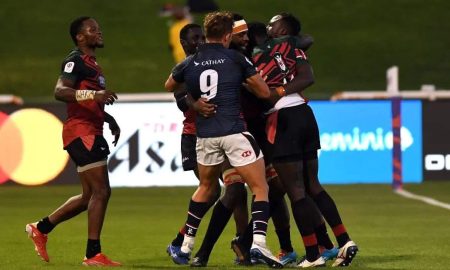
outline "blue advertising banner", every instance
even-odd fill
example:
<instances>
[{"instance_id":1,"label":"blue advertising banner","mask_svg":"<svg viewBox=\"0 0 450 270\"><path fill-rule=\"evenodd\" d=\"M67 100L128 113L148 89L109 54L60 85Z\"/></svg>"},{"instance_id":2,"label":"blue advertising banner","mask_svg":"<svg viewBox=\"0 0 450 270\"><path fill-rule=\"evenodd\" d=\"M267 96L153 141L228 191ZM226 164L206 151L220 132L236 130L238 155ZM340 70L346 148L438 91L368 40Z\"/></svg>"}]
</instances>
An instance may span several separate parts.
<instances>
[{"instance_id":1,"label":"blue advertising banner","mask_svg":"<svg viewBox=\"0 0 450 270\"><path fill-rule=\"evenodd\" d=\"M392 183L393 176L392 153L392 132L391 101L340 101L336 102L324 101L314 101L309 103L313 109L317 119L320 131L321 144L322 148L319 155L319 176L322 183L334 184L343 183L347 184L356 183ZM402 141L403 181L407 183L418 183L422 181L422 109L420 101L402 101L401 116L402 120L401 137Z\"/></svg>"}]
</instances>

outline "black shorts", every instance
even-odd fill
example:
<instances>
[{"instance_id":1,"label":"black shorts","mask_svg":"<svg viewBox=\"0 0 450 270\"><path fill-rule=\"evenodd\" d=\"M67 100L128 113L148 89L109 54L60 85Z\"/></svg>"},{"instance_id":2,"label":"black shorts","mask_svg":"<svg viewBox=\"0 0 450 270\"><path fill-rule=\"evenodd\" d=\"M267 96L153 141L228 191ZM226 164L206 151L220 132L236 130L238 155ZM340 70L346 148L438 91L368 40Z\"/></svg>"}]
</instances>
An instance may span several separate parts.
<instances>
[{"instance_id":1,"label":"black shorts","mask_svg":"<svg viewBox=\"0 0 450 270\"><path fill-rule=\"evenodd\" d=\"M311 153L317 152L320 147L320 138L318 126L312 109L306 104L284 108L278 112L278 116L275 140L273 148L273 159L278 162L287 161L296 161L304 159L312 159L315 157Z\"/></svg>"},{"instance_id":2,"label":"black shorts","mask_svg":"<svg viewBox=\"0 0 450 270\"><path fill-rule=\"evenodd\" d=\"M266 118L260 117L258 117L247 122L247 129L253 136L261 150L264 156L264 159L266 166L271 163L272 159L271 157L272 157L273 146L268 142L266 132L265 130L266 126Z\"/></svg>"},{"instance_id":3,"label":"black shorts","mask_svg":"<svg viewBox=\"0 0 450 270\"><path fill-rule=\"evenodd\" d=\"M197 166L196 144L197 139L196 135L188 134L182 134L181 139L181 146L182 162L183 170L186 171L194 170Z\"/></svg>"},{"instance_id":4,"label":"black shorts","mask_svg":"<svg viewBox=\"0 0 450 270\"><path fill-rule=\"evenodd\" d=\"M81 138L78 138L74 140L68 145L64 148L66 149L69 155L76 165L80 167L93 163L104 160L106 160L110 152L109 147L106 141L103 136L96 135L91 149L90 150L86 147Z\"/></svg>"}]
</instances>

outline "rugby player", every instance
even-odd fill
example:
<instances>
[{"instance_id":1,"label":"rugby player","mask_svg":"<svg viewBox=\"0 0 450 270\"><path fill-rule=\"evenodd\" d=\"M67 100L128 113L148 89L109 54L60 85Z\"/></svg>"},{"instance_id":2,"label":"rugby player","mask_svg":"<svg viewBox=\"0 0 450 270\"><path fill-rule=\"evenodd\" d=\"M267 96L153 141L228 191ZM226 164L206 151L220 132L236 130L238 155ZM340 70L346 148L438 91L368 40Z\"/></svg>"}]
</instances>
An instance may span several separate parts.
<instances>
[{"instance_id":1,"label":"rugby player","mask_svg":"<svg viewBox=\"0 0 450 270\"><path fill-rule=\"evenodd\" d=\"M197 53L189 57L175 68L166 82L165 87L168 91L172 91L185 82L188 90L194 99L202 97L206 98L216 105L216 113L211 117L205 117L198 115L196 123L197 131L197 160L200 178L200 185L192 197L190 204L185 228L186 232L179 256L189 257L194 245L195 236L199 225L202 218L209 208L207 203L213 195L213 190L219 184L217 180L221 172L221 166L226 156L230 163L245 180L255 195L255 201L252 207L252 215L254 228L253 243L251 250L251 255L256 258L264 260L270 267L282 267L279 261L266 247L267 222L269 217L268 188L264 175L264 161L260 150L250 133L246 132L245 123L240 108L239 93L242 82L246 82L255 95L261 98L267 98L269 94L267 86L262 79L256 72L250 60L232 50L226 49L231 41L233 21L232 14L225 12L209 13L205 18L204 25L207 43L199 48Z\"/></svg>"},{"instance_id":2,"label":"rugby player","mask_svg":"<svg viewBox=\"0 0 450 270\"><path fill-rule=\"evenodd\" d=\"M281 75L283 83L272 88L270 100L274 105L268 118L267 129L268 138L273 144L273 163L290 198L293 215L302 237L306 252L306 256L297 266L301 268L323 266L325 261L319 252L315 227L321 212L333 230L340 248L337 258L332 266L348 266L358 251L356 244L351 240L341 220L339 213L333 200L323 188L318 179L318 161L317 152L320 147L320 143L318 127L313 113L302 94L305 89L314 83L314 78L312 69L303 50L295 50L295 70L289 69L291 59L284 57L286 44L276 44L271 50L278 50L273 56L274 61L262 67L257 66L263 75L276 66L283 72L275 77L267 77L266 82L276 81L280 83ZM299 35L300 30L300 21L289 13L283 13L272 17L267 29L269 37L281 39ZM258 63L258 55L254 61Z\"/></svg>"},{"instance_id":3,"label":"rugby player","mask_svg":"<svg viewBox=\"0 0 450 270\"><path fill-rule=\"evenodd\" d=\"M87 210L88 214L88 236L86 254L82 264L86 266L120 266L121 264L110 259L101 252L100 237L109 198L111 194L107 169L108 145L103 136L103 123L107 122L112 133L116 137L112 144L116 145L120 135L120 129L113 117L104 111L104 105L112 105L117 98L115 93L106 89L105 80L102 70L96 61L95 49L104 47L101 29L95 19L86 16L75 19L70 26L70 34L76 47L66 58L62 63L61 74L57 81L54 94L56 99L67 104L67 118L63 127L63 138L64 148L77 166L77 170L82 186L82 194L74 196L48 216L38 222L26 224L26 231L33 242L38 255L45 261L50 261L46 250L47 236L58 224L74 217Z\"/></svg>"}]
</instances>

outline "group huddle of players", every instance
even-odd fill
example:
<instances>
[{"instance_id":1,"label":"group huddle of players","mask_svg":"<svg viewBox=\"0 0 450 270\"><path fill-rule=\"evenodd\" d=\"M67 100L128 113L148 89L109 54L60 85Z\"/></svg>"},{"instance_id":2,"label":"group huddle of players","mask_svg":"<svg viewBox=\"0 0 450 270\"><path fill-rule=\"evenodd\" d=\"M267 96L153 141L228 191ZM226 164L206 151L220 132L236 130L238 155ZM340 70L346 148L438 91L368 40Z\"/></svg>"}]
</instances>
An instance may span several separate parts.
<instances>
[{"instance_id":1,"label":"group huddle of players","mask_svg":"<svg viewBox=\"0 0 450 270\"><path fill-rule=\"evenodd\" d=\"M358 251L358 247L351 239L342 221L335 203L319 182L317 152L320 148L319 130L314 114L302 94L315 81L312 69L304 52L312 45L312 38L302 34L299 19L285 12L274 16L267 26L261 23L247 24L242 16L225 12L215 12L206 15L203 27L195 24L186 25L180 32L180 40L187 55L186 59L175 67L164 85L167 90L174 91L178 106L186 115L181 142L183 170L193 170L199 179L199 186L190 201L186 221L175 238L166 249L175 264L189 264L194 267L205 267L215 244L233 214L236 224L236 236L231 243L238 264L247 265L262 263L276 269L289 265L301 268L325 266L327 260L336 259L331 266L349 266ZM108 146L103 135L103 123L108 123L116 144L120 136L120 128L113 117L104 111L104 106L113 104L118 97L113 91L107 90L102 71L96 60L96 48L103 48L103 37L97 20L83 15L70 24L70 35L76 47L63 61L61 72L55 87L55 99L67 103L67 117L63 130L64 147L76 165L83 192L70 198L53 212L36 222L26 224L26 231L38 255L46 262L50 260L46 247L48 236L55 227L85 211L88 211L88 233L85 257L81 264L88 266L121 266L119 262L114 261L101 252L100 236L111 191L107 168ZM291 244L289 212L284 196L288 196L296 226L301 235L305 251L303 259L298 257ZM205 237L197 253L191 259L196 233L202 219L211 206L213 211ZM273 221L280 247L279 256L274 256L265 243L269 217ZM251 206L251 221L247 205L246 183L253 194ZM333 231L337 245L328 237L325 220ZM219 177L224 182L225 190L221 196Z\"/></svg>"},{"instance_id":2,"label":"group huddle of players","mask_svg":"<svg viewBox=\"0 0 450 270\"><path fill-rule=\"evenodd\" d=\"M266 168L266 180L268 184L269 211L279 240L280 252L274 257L268 249L260 249L255 253L253 249L255 230L262 221L255 221L255 212L252 207L252 220L248 221L247 192L245 186L245 180L227 160L223 161L221 178L226 189L220 197L220 188L214 190L214 194L204 207L206 210L213 206L213 212L206 234L199 250L191 259L193 240L201 218L191 213L193 201L191 199L187 222L181 228L176 237L167 247L167 251L175 264L189 264L193 267L205 267L215 244L233 214L236 224L236 237L231 241L231 246L236 255L235 264L247 265L262 263L274 268L293 266L302 268L324 266L327 260L336 259L332 266L348 266L358 251L356 244L351 240L342 222L335 203L320 184L317 177L318 171L317 151L320 147L318 127L313 114L302 94L303 90L314 82L312 70L305 53L314 41L311 36L302 34L300 21L290 13L282 13L273 17L267 25L259 22L247 23L240 14L229 14L234 20L229 49L238 52L261 77L270 89L270 95L263 99L257 97L246 83L242 84L240 92L240 104L230 104L226 106L239 106L248 132L253 136L256 152L260 148L263 154ZM183 166L184 170L193 170L199 178L196 150L197 138L196 118L201 116L203 124L209 117L214 117L219 107L209 97L211 89L202 90L202 95L195 97L184 86L173 90L179 108L185 116L181 145ZM180 31L180 41L187 56L186 60L175 67L169 79L182 80L189 77L184 70L190 66L221 64L222 59L198 62L198 47L205 43L205 36L201 26L196 24L188 24ZM291 246L289 210L284 197L286 193L289 197L295 221L302 237L306 255L301 259ZM325 219L333 230L338 246L334 245L327 233ZM292 143L299 144L300 154L289 148ZM206 83L210 85L217 75L209 74ZM299 135L305 138L293 143L292 138ZM295 180L281 181L292 177ZM252 205L256 204L254 195Z\"/></svg>"}]
</instances>

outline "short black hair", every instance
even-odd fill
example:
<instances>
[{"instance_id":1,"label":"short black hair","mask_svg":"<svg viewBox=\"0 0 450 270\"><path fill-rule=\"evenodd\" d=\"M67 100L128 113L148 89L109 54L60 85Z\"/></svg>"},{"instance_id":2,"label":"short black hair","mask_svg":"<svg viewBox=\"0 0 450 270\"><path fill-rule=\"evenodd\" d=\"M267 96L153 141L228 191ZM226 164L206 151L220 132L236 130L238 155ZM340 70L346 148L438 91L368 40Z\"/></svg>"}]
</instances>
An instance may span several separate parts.
<instances>
[{"instance_id":1,"label":"short black hair","mask_svg":"<svg viewBox=\"0 0 450 270\"><path fill-rule=\"evenodd\" d=\"M267 29L265 24L261 22L252 22L248 24L248 36L250 41L254 41L255 39L255 37L267 37Z\"/></svg>"},{"instance_id":2,"label":"short black hair","mask_svg":"<svg viewBox=\"0 0 450 270\"><path fill-rule=\"evenodd\" d=\"M252 55L253 49L257 46L262 44L257 44L263 40L267 40L268 36L266 26L264 23L260 22L250 22L248 25L248 36L249 40L246 50L247 48L247 53L248 55Z\"/></svg>"},{"instance_id":3,"label":"short black hair","mask_svg":"<svg viewBox=\"0 0 450 270\"><path fill-rule=\"evenodd\" d=\"M295 36L299 34L301 30L301 25L300 21L296 17L289 13L287 13L285 12L280 14L282 18L281 19L288 32L288 35L292 35Z\"/></svg>"},{"instance_id":4,"label":"short black hair","mask_svg":"<svg viewBox=\"0 0 450 270\"><path fill-rule=\"evenodd\" d=\"M180 34L179 36L180 40L185 40L187 39L187 35L191 29L196 28L201 28L201 26L197 24L193 23L191 23L186 25L180 30Z\"/></svg>"},{"instance_id":5,"label":"short black hair","mask_svg":"<svg viewBox=\"0 0 450 270\"><path fill-rule=\"evenodd\" d=\"M233 20L236 21L242 20L245 18L243 16L237 13L233 13Z\"/></svg>"},{"instance_id":6,"label":"short black hair","mask_svg":"<svg viewBox=\"0 0 450 270\"><path fill-rule=\"evenodd\" d=\"M93 18L89 16L82 16L77 18L70 24L70 35L76 46L77 44L76 35L79 34L82 28L83 24L83 22L87 20Z\"/></svg>"}]
</instances>

